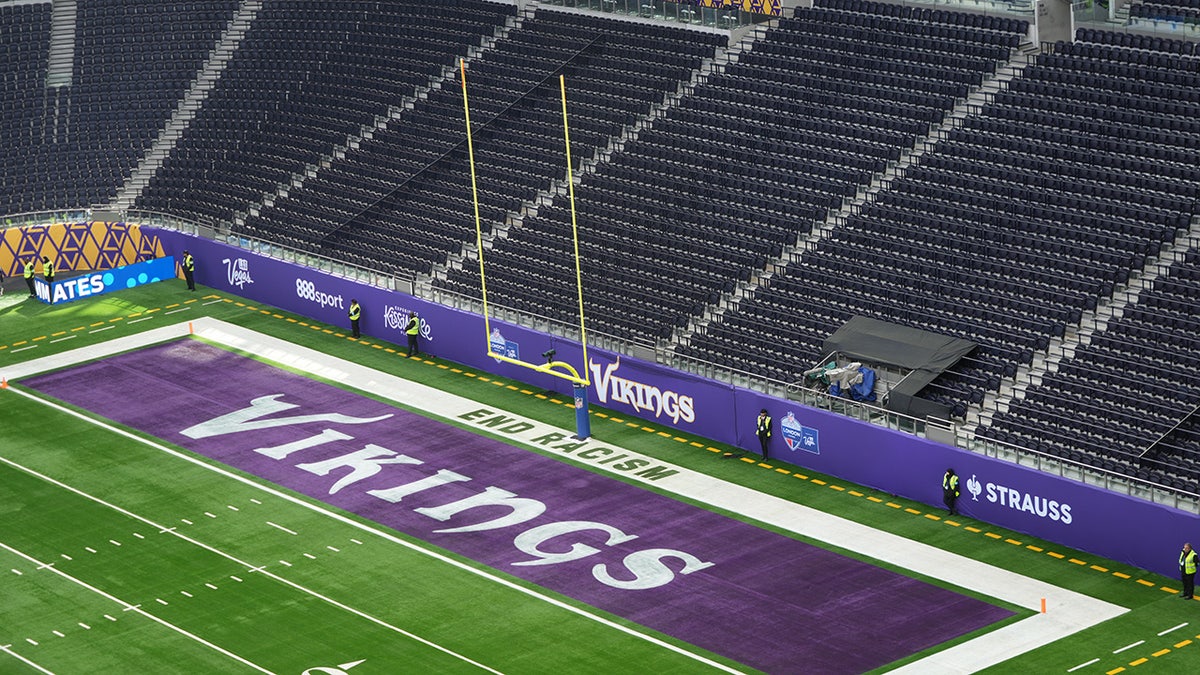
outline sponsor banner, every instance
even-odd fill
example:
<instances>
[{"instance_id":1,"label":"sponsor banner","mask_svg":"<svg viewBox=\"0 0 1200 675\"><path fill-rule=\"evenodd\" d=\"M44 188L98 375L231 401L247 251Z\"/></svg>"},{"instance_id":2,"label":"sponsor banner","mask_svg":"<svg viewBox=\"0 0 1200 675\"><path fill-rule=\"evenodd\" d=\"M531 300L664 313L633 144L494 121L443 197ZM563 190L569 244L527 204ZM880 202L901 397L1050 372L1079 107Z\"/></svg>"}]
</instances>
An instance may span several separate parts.
<instances>
[{"instance_id":1,"label":"sponsor banner","mask_svg":"<svg viewBox=\"0 0 1200 675\"><path fill-rule=\"evenodd\" d=\"M47 304L59 304L169 279L175 278L175 263L173 257L160 258L65 280L55 280L51 285L41 278L35 279L35 291L38 299Z\"/></svg>"},{"instance_id":2,"label":"sponsor banner","mask_svg":"<svg viewBox=\"0 0 1200 675\"><path fill-rule=\"evenodd\" d=\"M1008 610L666 497L660 494L346 391L190 339L127 353L22 381L41 391L493 567L766 672L789 672L799 662L815 672L863 673L1013 615ZM532 441L562 453L610 463L629 462L629 457L603 457L604 446L537 431L536 424L480 407L455 418L501 436L538 433ZM641 476L652 467L634 467Z\"/></svg>"},{"instance_id":3,"label":"sponsor banner","mask_svg":"<svg viewBox=\"0 0 1200 675\"><path fill-rule=\"evenodd\" d=\"M1188 532L1200 532L1199 516L845 417L603 350L588 349L591 404L758 453L754 419L764 407L776 422L770 457L935 506L941 506L941 475L951 466L962 477L963 493L958 505L967 516L1171 576L1177 575L1177 553ZM485 335L482 317L402 294L366 286L216 242L163 231L164 248L171 254L189 248L197 258L197 281L208 286L332 324L349 327L344 307L353 296L363 305L363 334L404 345L402 316L418 310L422 324L422 351L573 398L571 382L489 358L485 352L500 341L528 359L554 348L557 358L579 367L584 363L579 344L519 326L492 320L492 335Z\"/></svg>"}]
</instances>

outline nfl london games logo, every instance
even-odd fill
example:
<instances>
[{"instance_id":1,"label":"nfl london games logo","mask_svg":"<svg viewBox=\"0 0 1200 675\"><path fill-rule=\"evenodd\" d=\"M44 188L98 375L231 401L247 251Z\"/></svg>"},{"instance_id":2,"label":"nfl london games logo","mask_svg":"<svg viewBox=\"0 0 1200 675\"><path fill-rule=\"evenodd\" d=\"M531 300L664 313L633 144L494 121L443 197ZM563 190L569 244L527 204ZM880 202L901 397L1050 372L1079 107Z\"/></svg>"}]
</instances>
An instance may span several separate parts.
<instances>
[{"instance_id":1,"label":"nfl london games logo","mask_svg":"<svg viewBox=\"0 0 1200 675\"><path fill-rule=\"evenodd\" d=\"M817 429L804 426L797 421L793 412L788 412L780 424L783 438L789 449L795 451L801 450L815 454L820 454L818 433Z\"/></svg>"}]
</instances>

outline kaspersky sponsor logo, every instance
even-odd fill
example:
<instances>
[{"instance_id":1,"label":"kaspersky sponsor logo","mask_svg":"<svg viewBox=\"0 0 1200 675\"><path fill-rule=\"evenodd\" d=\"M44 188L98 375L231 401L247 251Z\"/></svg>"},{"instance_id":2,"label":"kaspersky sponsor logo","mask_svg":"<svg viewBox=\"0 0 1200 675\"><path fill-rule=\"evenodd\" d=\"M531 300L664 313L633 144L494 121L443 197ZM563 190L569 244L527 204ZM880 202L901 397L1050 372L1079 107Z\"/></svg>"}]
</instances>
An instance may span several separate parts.
<instances>
[{"instance_id":1,"label":"kaspersky sponsor logo","mask_svg":"<svg viewBox=\"0 0 1200 675\"><path fill-rule=\"evenodd\" d=\"M254 283L249 270L249 261L245 258L231 259L227 258L222 260L227 269L227 280L230 286L235 286L243 290L245 285Z\"/></svg>"},{"instance_id":2,"label":"kaspersky sponsor logo","mask_svg":"<svg viewBox=\"0 0 1200 675\"><path fill-rule=\"evenodd\" d=\"M654 386L619 377L613 374L620 368L620 357L616 362L603 366L590 358L588 364L600 403L606 403L610 398L614 401L629 405L636 411L653 411L656 418L666 416L676 423L683 421L689 423L695 422L695 406L693 398L670 390L664 391Z\"/></svg>"},{"instance_id":3,"label":"kaspersky sponsor logo","mask_svg":"<svg viewBox=\"0 0 1200 675\"><path fill-rule=\"evenodd\" d=\"M409 319L413 311L407 308L387 305L384 309L383 316L386 328L398 330L403 330L407 327ZM426 340L432 340L431 328L428 323L424 318L419 318L418 333Z\"/></svg>"},{"instance_id":4,"label":"kaspersky sponsor logo","mask_svg":"<svg viewBox=\"0 0 1200 675\"><path fill-rule=\"evenodd\" d=\"M972 496L973 501L980 501L980 495L985 495L986 501L1030 514L1041 518L1045 518L1067 525L1072 524L1073 518L1070 505L1058 501L1003 485L981 482L974 473L966 483L967 490Z\"/></svg>"}]
</instances>

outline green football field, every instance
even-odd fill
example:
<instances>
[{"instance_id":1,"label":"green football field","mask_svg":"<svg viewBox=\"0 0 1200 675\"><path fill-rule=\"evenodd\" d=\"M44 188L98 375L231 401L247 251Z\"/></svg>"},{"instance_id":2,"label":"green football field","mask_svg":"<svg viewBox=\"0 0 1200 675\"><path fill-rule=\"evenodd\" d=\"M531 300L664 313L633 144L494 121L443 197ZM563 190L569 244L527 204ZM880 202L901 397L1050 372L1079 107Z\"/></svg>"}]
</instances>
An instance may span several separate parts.
<instances>
[{"instance_id":1,"label":"green football field","mask_svg":"<svg viewBox=\"0 0 1200 675\"><path fill-rule=\"evenodd\" d=\"M361 518L42 397L7 381L0 395L0 593L0 673L199 672L355 673L428 672L580 673L746 671L746 667ZM1191 672L1200 661L1200 605L1176 599L1179 582L969 519L945 520L936 509L775 461L768 463L719 460L727 447L596 408L592 432L604 441L1126 607L1125 615L992 667L989 672ZM570 423L569 401L436 359L403 359L392 345L369 339L351 341L341 329L215 294L180 292L179 284L162 284L53 308L9 294L0 298L0 367L207 315L539 420L566 426ZM873 559L867 541L862 549L837 551L862 560ZM991 600L1028 618L1033 612Z\"/></svg>"}]
</instances>

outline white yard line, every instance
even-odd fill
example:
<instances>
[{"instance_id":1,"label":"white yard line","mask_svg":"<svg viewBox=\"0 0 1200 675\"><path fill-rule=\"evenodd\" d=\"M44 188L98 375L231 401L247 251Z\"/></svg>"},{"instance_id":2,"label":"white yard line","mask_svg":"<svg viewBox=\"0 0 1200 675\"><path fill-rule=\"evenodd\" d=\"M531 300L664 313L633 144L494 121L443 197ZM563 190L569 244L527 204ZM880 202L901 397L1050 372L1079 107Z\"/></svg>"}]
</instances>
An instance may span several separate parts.
<instances>
[{"instance_id":1,"label":"white yard line","mask_svg":"<svg viewBox=\"0 0 1200 675\"><path fill-rule=\"evenodd\" d=\"M261 566L256 566L228 553L173 530L168 530L158 523L86 492L38 472L6 458L0 457L0 461L46 482L85 498L138 521L156 528L165 534L169 534L244 567L249 572L256 572L308 595L428 646L488 672L503 675L502 673L456 652L345 604L268 571ZM116 599L51 567L52 570L88 588L120 602ZM33 562L32 559L0 542L1 546ZM126 603L126 610L137 608ZM216 591L217 586L205 584ZM57 406L47 401L47 405ZM33 396L20 392L24 396Z\"/></svg>"},{"instance_id":2,"label":"white yard line","mask_svg":"<svg viewBox=\"0 0 1200 675\"><path fill-rule=\"evenodd\" d=\"M735 674L739 671L687 650L624 626L580 608L542 594L539 590L524 587L426 548L346 517L270 487L212 465L78 412L18 390L10 388L13 392L90 423L113 433L121 435L165 453L184 460L277 497L405 547L552 605L692 659L718 670ZM236 559L175 531L153 523L130 512L93 497L1 456L0 461L54 484L60 486L159 528L160 532L169 533L224 556L232 560ZM494 673L498 672L438 645L311 591L275 575L268 575L281 582L307 592L334 605L404 634L416 640ZM251 571L255 566L237 560Z\"/></svg>"},{"instance_id":3,"label":"white yard line","mask_svg":"<svg viewBox=\"0 0 1200 675\"><path fill-rule=\"evenodd\" d=\"M678 471L676 475L653 481L629 474L618 475L652 485L656 488L743 515L768 524L848 550L868 550L881 561L1038 612L1032 616L902 667L895 672L933 674L981 670L1127 612L1125 608L874 528L649 457L652 463ZM303 346L206 317L191 321L195 333L204 338L331 381L355 382L356 388L450 420L483 407L477 402L325 354ZM189 324L177 324L95 346L7 367L4 375L9 380L102 357L188 334ZM573 430L556 427L488 406L493 411L533 425L525 440L554 431L569 437ZM591 463L592 470L607 471L607 467ZM1041 600L1046 599L1047 614L1040 613ZM620 449L631 457L646 457L635 452ZM526 443L544 451L545 445Z\"/></svg>"},{"instance_id":4,"label":"white yard line","mask_svg":"<svg viewBox=\"0 0 1200 675\"><path fill-rule=\"evenodd\" d=\"M35 558L5 544L0 541L0 547L26 560L39 566L39 569L47 569L57 575L122 606L124 611L131 611L141 615L165 627L226 656L257 671L269 674L273 672L237 655L190 632L143 610L138 605L133 605L64 572L48 564L42 563Z\"/></svg>"},{"instance_id":5,"label":"white yard line","mask_svg":"<svg viewBox=\"0 0 1200 675\"><path fill-rule=\"evenodd\" d=\"M54 675L53 672L22 656L11 649L11 645L0 645L0 650L8 654L41 673L48 675Z\"/></svg>"}]
</instances>

